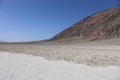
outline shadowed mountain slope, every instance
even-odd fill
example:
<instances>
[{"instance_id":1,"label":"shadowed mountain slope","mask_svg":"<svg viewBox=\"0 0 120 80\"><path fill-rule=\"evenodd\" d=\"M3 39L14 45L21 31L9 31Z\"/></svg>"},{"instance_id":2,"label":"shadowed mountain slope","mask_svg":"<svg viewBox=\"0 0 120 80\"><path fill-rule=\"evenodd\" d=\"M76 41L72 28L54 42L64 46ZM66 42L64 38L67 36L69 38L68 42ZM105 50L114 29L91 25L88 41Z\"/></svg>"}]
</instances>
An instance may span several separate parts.
<instances>
[{"instance_id":1,"label":"shadowed mountain slope","mask_svg":"<svg viewBox=\"0 0 120 80\"><path fill-rule=\"evenodd\" d=\"M118 38L120 37L120 6L117 6L117 7L102 11L87 17L84 19L78 22L67 29L61 32L49 40L52 41L61 40L65 40L65 39L67 40L72 39L70 40L75 40L76 38L80 40L89 40L87 41L101 40L105 39Z\"/></svg>"}]
</instances>

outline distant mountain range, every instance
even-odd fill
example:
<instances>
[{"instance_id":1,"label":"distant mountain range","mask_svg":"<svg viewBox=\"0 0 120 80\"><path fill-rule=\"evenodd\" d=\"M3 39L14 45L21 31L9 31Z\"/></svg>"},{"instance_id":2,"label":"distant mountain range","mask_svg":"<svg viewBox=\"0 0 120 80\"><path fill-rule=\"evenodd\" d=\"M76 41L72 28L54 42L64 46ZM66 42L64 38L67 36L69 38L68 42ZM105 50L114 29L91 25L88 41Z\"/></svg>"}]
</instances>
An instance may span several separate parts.
<instances>
[{"instance_id":1,"label":"distant mountain range","mask_svg":"<svg viewBox=\"0 0 120 80\"><path fill-rule=\"evenodd\" d=\"M80 40L86 40L90 41L99 40L107 39L116 38L120 38L120 6L117 6L117 7L102 11L87 17L84 19L78 22L67 29L61 32L50 39L49 41L55 41L64 40L62 41L66 40L67 41L79 39Z\"/></svg>"},{"instance_id":2,"label":"distant mountain range","mask_svg":"<svg viewBox=\"0 0 120 80\"><path fill-rule=\"evenodd\" d=\"M36 41L32 41L29 43L37 43L42 42L46 42L50 39L43 39L45 40Z\"/></svg>"},{"instance_id":3,"label":"distant mountain range","mask_svg":"<svg viewBox=\"0 0 120 80\"><path fill-rule=\"evenodd\" d=\"M0 40L0 42L4 42L6 41Z\"/></svg>"}]
</instances>

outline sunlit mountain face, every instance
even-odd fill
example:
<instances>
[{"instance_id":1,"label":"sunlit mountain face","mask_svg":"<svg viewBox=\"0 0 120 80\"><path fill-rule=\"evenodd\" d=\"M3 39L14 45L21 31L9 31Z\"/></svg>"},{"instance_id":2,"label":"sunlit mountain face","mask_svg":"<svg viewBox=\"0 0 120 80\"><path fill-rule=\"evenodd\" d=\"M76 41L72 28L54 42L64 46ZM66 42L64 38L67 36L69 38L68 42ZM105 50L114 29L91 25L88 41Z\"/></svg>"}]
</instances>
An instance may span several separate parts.
<instances>
[{"instance_id":1,"label":"sunlit mountain face","mask_svg":"<svg viewBox=\"0 0 120 80\"><path fill-rule=\"evenodd\" d=\"M113 8L98 12L97 13L87 17L85 19L81 20L75 24L73 25L69 28L63 31L52 38L51 41L54 40L67 39L68 41L71 40L69 41L73 40L76 40L76 38L82 40L87 40L91 41L98 40L108 39L115 38L120 38L120 6L116 6L118 7Z\"/></svg>"}]
</instances>

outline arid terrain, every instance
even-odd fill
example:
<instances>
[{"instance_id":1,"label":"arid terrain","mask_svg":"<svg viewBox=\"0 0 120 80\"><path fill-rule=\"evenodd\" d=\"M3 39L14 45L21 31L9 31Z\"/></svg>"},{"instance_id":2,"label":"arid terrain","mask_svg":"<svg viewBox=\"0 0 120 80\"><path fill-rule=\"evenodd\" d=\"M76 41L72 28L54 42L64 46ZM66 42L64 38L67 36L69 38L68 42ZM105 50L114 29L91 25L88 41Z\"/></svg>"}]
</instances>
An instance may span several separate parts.
<instances>
[{"instance_id":1,"label":"arid terrain","mask_svg":"<svg viewBox=\"0 0 120 80\"><path fill-rule=\"evenodd\" d=\"M76 41L76 39L79 40L90 41L101 40L115 38L120 38L120 6L119 6L109 9L98 12L83 19L74 24L68 28L59 33L50 39L50 41L62 40L66 40L66 42L69 41Z\"/></svg>"},{"instance_id":2,"label":"arid terrain","mask_svg":"<svg viewBox=\"0 0 120 80\"><path fill-rule=\"evenodd\" d=\"M62 60L71 61L76 63L80 63L84 64L100 66L101 65L119 65L120 67L120 39L118 38L119 39L114 39L98 41L90 42L73 43L66 43L54 42L32 43L1 43L0 46L0 51L4 52L21 53L32 55L39 56L52 60Z\"/></svg>"},{"instance_id":3,"label":"arid terrain","mask_svg":"<svg viewBox=\"0 0 120 80\"><path fill-rule=\"evenodd\" d=\"M9 0L5 0L6 3L2 4L3 12L2 10L1 20L2 22L0 30L1 34L0 41L0 80L120 80L120 5L115 7L111 6L109 9L108 3L112 2L108 0L107 4L98 5L98 1L96 5L94 0L94 5L90 3L93 7L91 5L91 8L87 7L89 5L89 1L85 1L84 0L80 2L81 7L79 7L77 1L67 1L60 3L57 0L57 5L55 1L46 2L39 0L37 0L42 2L31 2L35 0L26 1L26 4L20 0L17 2L18 0L14 2ZM67 28L64 26L69 24L79 18L84 18L72 25ZM62 29L64 31L58 32L58 31ZM9 42L11 41L20 41L18 42ZM31 41L29 42L21 42L23 41ZM9 4L7 3L11 3L9 9ZM51 3L48 5L45 3ZM43 38L45 40L39 40ZM100 3L105 3L101 1ZM115 1L115 3L117 2L119 1ZM85 3L85 5L81 2ZM71 3L69 7L69 3ZM94 12L94 14L90 12ZM55 34L57 30L57 34ZM98 11L100 12L95 13ZM44 5L44 7L41 6ZM61 1L63 0L58 0ZM64 5L65 2L65 7Z\"/></svg>"},{"instance_id":4,"label":"arid terrain","mask_svg":"<svg viewBox=\"0 0 120 80\"><path fill-rule=\"evenodd\" d=\"M84 19L58 34L53 37L50 39L40 41L24 42L0 42L0 80L120 80L120 27L120 6L117 6L117 7L99 12L95 14Z\"/></svg>"},{"instance_id":5,"label":"arid terrain","mask_svg":"<svg viewBox=\"0 0 120 80\"><path fill-rule=\"evenodd\" d=\"M21 43L0 43L0 51L6 52L23 53L37 56L41 56L51 60L64 60L80 63L91 65L120 65L120 23L120 6L118 6L113 8L105 10L102 11L92 15L78 22L72 26L58 34L51 38L51 39L40 41Z\"/></svg>"}]
</instances>

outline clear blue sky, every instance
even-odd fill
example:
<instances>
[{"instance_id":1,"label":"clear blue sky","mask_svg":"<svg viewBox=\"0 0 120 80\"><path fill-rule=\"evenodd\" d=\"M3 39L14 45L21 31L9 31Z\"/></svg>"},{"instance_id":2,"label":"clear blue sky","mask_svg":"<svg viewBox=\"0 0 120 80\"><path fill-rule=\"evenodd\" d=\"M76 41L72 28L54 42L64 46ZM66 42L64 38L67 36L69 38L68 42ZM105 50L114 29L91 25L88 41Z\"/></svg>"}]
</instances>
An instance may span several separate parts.
<instances>
[{"instance_id":1,"label":"clear blue sky","mask_svg":"<svg viewBox=\"0 0 120 80\"><path fill-rule=\"evenodd\" d=\"M113 7L119 4L120 2L120 0L0 0L0 40L7 41L29 41L40 40L50 38L61 31L69 27L70 26L83 18L92 14L99 11Z\"/></svg>"}]
</instances>

